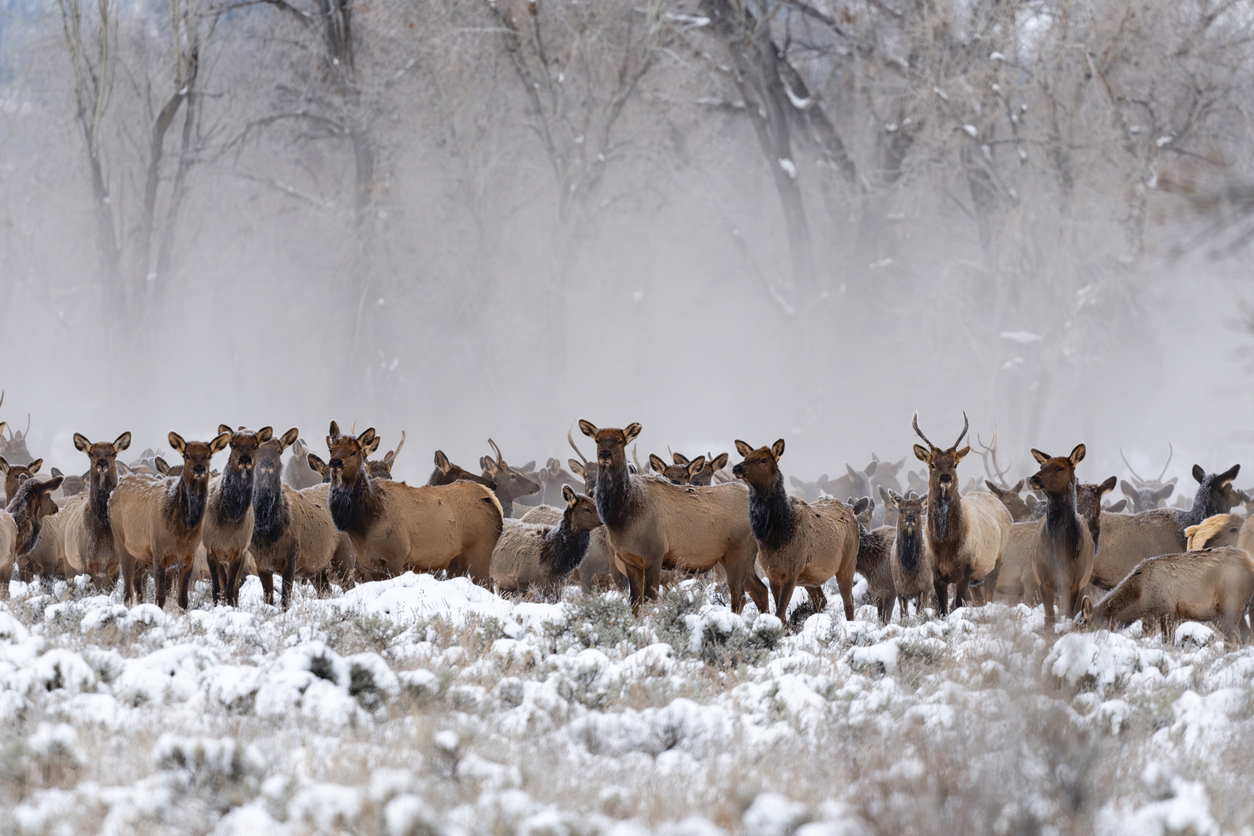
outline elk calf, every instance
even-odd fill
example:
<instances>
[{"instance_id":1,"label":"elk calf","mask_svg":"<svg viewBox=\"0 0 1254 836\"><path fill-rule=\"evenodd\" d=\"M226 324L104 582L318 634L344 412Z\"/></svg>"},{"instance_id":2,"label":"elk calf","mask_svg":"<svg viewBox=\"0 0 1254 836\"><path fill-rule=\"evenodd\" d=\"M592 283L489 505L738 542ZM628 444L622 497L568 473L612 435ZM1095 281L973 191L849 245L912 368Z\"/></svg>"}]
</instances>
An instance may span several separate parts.
<instances>
[{"instance_id":1,"label":"elk calf","mask_svg":"<svg viewBox=\"0 0 1254 836\"><path fill-rule=\"evenodd\" d=\"M50 494L61 486L62 477L54 477L44 483L30 478L23 482L4 511L0 511L0 593L7 597L9 590L9 583L16 560L31 551L39 539L44 517L57 513L57 507Z\"/></svg>"},{"instance_id":2,"label":"elk calf","mask_svg":"<svg viewBox=\"0 0 1254 836\"><path fill-rule=\"evenodd\" d=\"M1094 546L1092 534L1077 512L1075 466L1085 457L1086 445L1080 444L1066 457L1052 457L1036 449L1030 451L1042 468L1030 480L1031 486L1045 494L1047 507L1039 529L1037 547L1032 565L1035 578L1041 589L1047 626L1055 623L1055 599L1059 598L1068 618L1073 618L1079 605L1081 592L1091 579L1094 557Z\"/></svg>"},{"instance_id":3,"label":"elk calf","mask_svg":"<svg viewBox=\"0 0 1254 836\"><path fill-rule=\"evenodd\" d=\"M896 598L892 555L896 532L895 528L881 527L869 531L860 523L856 569L867 582L869 599L875 603L881 623L887 624L891 620Z\"/></svg>"},{"instance_id":4,"label":"elk calf","mask_svg":"<svg viewBox=\"0 0 1254 836\"><path fill-rule=\"evenodd\" d=\"M734 446L745 459L733 467L733 474L749 486L749 520L758 548L758 561L766 574L775 603L776 616L786 620L788 605L795 586L799 583L808 590L815 612L821 612L827 603L821 587L830 577L836 577L844 604L846 620L853 621L852 587L858 553L858 524L851 508L836 500L821 500L811 503L787 496L778 462L784 451L785 441L781 439L771 446L756 449L738 439Z\"/></svg>"},{"instance_id":5,"label":"elk calf","mask_svg":"<svg viewBox=\"0 0 1254 836\"><path fill-rule=\"evenodd\" d=\"M169 571L178 571L180 607L187 609L188 591L196 550L200 543L209 492L210 464L213 455L226 449L231 439L230 432L224 432L210 442L187 441L172 431L168 437L172 448L183 456L182 470L178 476L158 477L136 474L122 478L110 497L108 505L114 542L120 556L125 600L129 604L136 592L136 570L138 561L150 560L156 584L157 605L163 608L169 588Z\"/></svg>"},{"instance_id":6,"label":"elk calf","mask_svg":"<svg viewBox=\"0 0 1254 836\"><path fill-rule=\"evenodd\" d=\"M602 525L593 500L585 495L577 494L568 486L563 487L565 506L560 522L555 526L507 521L493 553L491 573L493 581L499 590L514 592L537 587L547 594L555 592L568 575L583 561L589 547L592 531Z\"/></svg>"},{"instance_id":7,"label":"elk calf","mask_svg":"<svg viewBox=\"0 0 1254 836\"><path fill-rule=\"evenodd\" d=\"M1243 619L1254 595L1254 559L1243 549L1227 547L1194 552L1165 555L1146 559L1094 606L1087 597L1082 600L1080 623L1123 627L1142 620L1158 620L1163 642L1169 641L1176 622L1186 620L1218 622L1226 637L1234 638L1247 632Z\"/></svg>"},{"instance_id":8,"label":"elk calf","mask_svg":"<svg viewBox=\"0 0 1254 836\"><path fill-rule=\"evenodd\" d=\"M935 587L930 555L927 550L924 531L928 497L919 497L912 491L905 497L890 491L886 496L897 512L896 528L890 558L893 585L903 618L909 615L909 601L913 599L916 603L916 613L921 613Z\"/></svg>"},{"instance_id":9,"label":"elk calf","mask_svg":"<svg viewBox=\"0 0 1254 836\"><path fill-rule=\"evenodd\" d=\"M628 587L626 576L619 570L610 546L605 526L601 524L590 532L589 546L583 560L571 573L571 581L579 583L585 594L590 594L601 588L611 588L626 591ZM543 505L530 510L521 518L519 522L555 526L561 522L564 510L548 505ZM595 475L595 467L591 472Z\"/></svg>"}]
</instances>

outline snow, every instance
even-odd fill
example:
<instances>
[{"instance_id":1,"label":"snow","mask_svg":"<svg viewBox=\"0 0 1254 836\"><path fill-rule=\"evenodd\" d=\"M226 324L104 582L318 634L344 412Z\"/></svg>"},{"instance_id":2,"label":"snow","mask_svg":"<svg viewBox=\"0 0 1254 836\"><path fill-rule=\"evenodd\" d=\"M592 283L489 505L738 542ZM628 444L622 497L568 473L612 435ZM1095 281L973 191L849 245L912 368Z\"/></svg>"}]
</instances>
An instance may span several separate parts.
<instances>
[{"instance_id":1,"label":"snow","mask_svg":"<svg viewBox=\"0 0 1254 836\"><path fill-rule=\"evenodd\" d=\"M791 159L781 158L777 161L782 170L792 179L796 179L798 173L795 165Z\"/></svg>"}]
</instances>

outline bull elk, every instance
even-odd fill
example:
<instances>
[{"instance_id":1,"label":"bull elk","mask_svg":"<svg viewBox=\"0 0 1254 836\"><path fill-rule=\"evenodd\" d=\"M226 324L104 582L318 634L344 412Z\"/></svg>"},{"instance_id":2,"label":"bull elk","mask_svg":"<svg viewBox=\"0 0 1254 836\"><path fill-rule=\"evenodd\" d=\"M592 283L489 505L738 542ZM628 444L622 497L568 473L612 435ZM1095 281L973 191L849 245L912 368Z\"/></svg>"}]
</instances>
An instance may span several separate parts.
<instances>
[{"instance_id":1,"label":"bull elk","mask_svg":"<svg viewBox=\"0 0 1254 836\"><path fill-rule=\"evenodd\" d=\"M367 461L367 465L371 478L392 480L392 467L406 440L405 432L402 431L400 440L395 449L384 454L382 460L374 461Z\"/></svg>"},{"instance_id":2,"label":"bull elk","mask_svg":"<svg viewBox=\"0 0 1254 836\"><path fill-rule=\"evenodd\" d=\"M28 412L28 420L26 432L15 431L9 427L9 439L4 439L2 433L8 423L0 423L0 441L4 445L0 451L9 462L16 465L26 465L32 462L33 458L27 446L27 442L30 426L30 415Z\"/></svg>"},{"instance_id":3,"label":"bull elk","mask_svg":"<svg viewBox=\"0 0 1254 836\"><path fill-rule=\"evenodd\" d=\"M297 490L282 482L282 452L297 442L298 430L294 427L278 438L270 438L260 444L257 450L252 505L254 520L250 547L264 591L266 603L273 603L273 575L282 577L281 607L288 608L296 578L316 578L334 567L341 575L341 584L350 584L356 560L348 535L336 531L328 509L329 485L316 485L304 490Z\"/></svg>"},{"instance_id":4,"label":"bull elk","mask_svg":"<svg viewBox=\"0 0 1254 836\"><path fill-rule=\"evenodd\" d=\"M504 461L500 449L490 437L487 441L495 453L495 459L488 456L482 457L480 462L483 472L483 478L489 479L495 483L495 493L507 518L513 516L513 504L515 500L538 493L540 489L539 482L528 477L523 469L513 467ZM533 461L524 469L530 471Z\"/></svg>"},{"instance_id":5,"label":"bull elk","mask_svg":"<svg viewBox=\"0 0 1254 836\"><path fill-rule=\"evenodd\" d=\"M656 597L663 567L700 572L722 565L728 585L733 613L742 611L746 589L761 613L769 612L766 588L753 569L757 548L749 523L747 487L736 482L702 488L674 486L663 480L628 472L625 447L641 433L641 425L633 422L624 429L600 428L580 418L580 431L596 442L598 467L595 494L598 511L607 529L610 545L629 581L633 611L637 613L646 596Z\"/></svg>"},{"instance_id":6,"label":"bull elk","mask_svg":"<svg viewBox=\"0 0 1254 836\"><path fill-rule=\"evenodd\" d=\"M273 437L273 429L268 426L254 432L241 427L233 432L228 425L220 424L219 434L229 435L230 454L224 474L211 482L202 537L211 581L213 603L217 603L220 596L229 606L238 606L239 573L244 562L244 554L253 536L254 522L253 500L254 474L259 447Z\"/></svg>"},{"instance_id":7,"label":"bull elk","mask_svg":"<svg viewBox=\"0 0 1254 836\"><path fill-rule=\"evenodd\" d=\"M491 573L494 584L499 590L513 592L537 588L544 594L552 594L584 559L591 541L591 532L602 525L594 500L585 495L575 493L569 485L563 487L564 510L557 526L507 520L493 553Z\"/></svg>"},{"instance_id":8,"label":"bull elk","mask_svg":"<svg viewBox=\"0 0 1254 836\"><path fill-rule=\"evenodd\" d=\"M1125 481L1120 482L1121 490L1131 502L1133 514L1161 508L1174 492L1177 480L1176 476L1164 482L1163 477L1174 456L1174 448L1169 443L1169 455L1157 479L1147 479L1140 477L1132 467L1120 448L1120 455L1133 478L1131 485Z\"/></svg>"},{"instance_id":9,"label":"bull elk","mask_svg":"<svg viewBox=\"0 0 1254 836\"><path fill-rule=\"evenodd\" d=\"M958 494L957 466L970 451L970 447L958 448L970 425L964 412L964 430L955 443L945 450L935 447L920 430L916 411L912 423L914 430L928 446L914 445L913 450L918 459L929 466L928 512L925 538L932 561L938 609L942 616L948 613L948 584L956 585L954 608L965 605L969 599L971 582L989 578L988 589L994 589L1003 551L1008 541L1012 522L1010 515L1000 500L990 494L976 494L964 497Z\"/></svg>"},{"instance_id":10,"label":"bull elk","mask_svg":"<svg viewBox=\"0 0 1254 836\"><path fill-rule=\"evenodd\" d=\"M231 433L223 432L210 442L186 441L174 431L168 435L171 448L183 456L182 470L178 476L157 477L135 473L120 480L109 499L109 513L114 542L120 556L125 600L129 603L134 593L137 562L151 559L156 586L157 606L163 608L169 588L169 573L172 569L178 572L178 599L180 607L187 609L189 586L196 550L200 544L208 501L211 458L230 444Z\"/></svg>"},{"instance_id":11,"label":"bull elk","mask_svg":"<svg viewBox=\"0 0 1254 836\"><path fill-rule=\"evenodd\" d=\"M1055 623L1055 601L1057 597L1068 618L1073 618L1080 603L1080 595L1091 579L1094 557L1094 542L1088 527L1077 513L1075 467L1085 456L1086 446L1080 443L1068 456L1053 457L1033 448L1030 453L1042 467L1030 480L1031 486L1046 495L1046 511L1039 527L1037 546L1033 562L1034 577L1040 588L1044 604L1046 625Z\"/></svg>"},{"instance_id":12,"label":"bull elk","mask_svg":"<svg viewBox=\"0 0 1254 836\"><path fill-rule=\"evenodd\" d=\"M17 559L31 551L39 539L44 517L57 513L57 507L50 494L61 486L61 477L55 477L43 483L33 479L24 481L4 511L0 511L0 591L7 597L10 579Z\"/></svg>"},{"instance_id":13,"label":"bull elk","mask_svg":"<svg viewBox=\"0 0 1254 836\"><path fill-rule=\"evenodd\" d=\"M327 507L337 530L348 533L360 566L376 574L396 575L411 570L426 572L446 571L450 575L468 575L478 584L488 583L492 552L502 530L503 514L500 502L485 486L462 480L449 485L414 487L401 482L371 479L363 462L364 452L378 437L372 427L358 435L328 435L330 484Z\"/></svg>"},{"instance_id":14,"label":"bull elk","mask_svg":"<svg viewBox=\"0 0 1254 836\"><path fill-rule=\"evenodd\" d=\"M1139 621L1158 620L1163 642L1169 641L1175 624L1178 620L1217 621L1225 636L1233 639L1247 631L1243 621L1254 596L1254 560L1245 549L1225 547L1148 558L1142 561L1094 606L1086 596L1082 601L1080 623L1123 627Z\"/></svg>"},{"instance_id":15,"label":"bull elk","mask_svg":"<svg viewBox=\"0 0 1254 836\"><path fill-rule=\"evenodd\" d=\"M840 501L831 499L810 503L787 496L778 463L785 449L785 440L779 439L772 446L754 449L744 441L736 440L734 445L744 460L733 467L733 474L749 486L749 520L758 549L758 560L766 574L775 603L775 613L781 619L786 619L788 606L795 586L799 584L808 590L815 612L825 609L826 598L820 586L830 578L836 578L844 605L846 621L854 618L852 591L859 546L859 526L852 509Z\"/></svg>"}]
</instances>

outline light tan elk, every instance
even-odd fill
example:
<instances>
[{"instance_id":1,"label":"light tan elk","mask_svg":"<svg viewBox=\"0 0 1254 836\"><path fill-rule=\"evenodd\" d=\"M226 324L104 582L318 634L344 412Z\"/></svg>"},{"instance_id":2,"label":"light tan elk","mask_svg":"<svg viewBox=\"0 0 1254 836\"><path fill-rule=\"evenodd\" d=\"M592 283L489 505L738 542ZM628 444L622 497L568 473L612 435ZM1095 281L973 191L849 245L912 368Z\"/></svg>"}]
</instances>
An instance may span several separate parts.
<instances>
[{"instance_id":1,"label":"light tan elk","mask_svg":"<svg viewBox=\"0 0 1254 836\"><path fill-rule=\"evenodd\" d=\"M27 464L11 464L4 457L0 457L0 472L4 473L5 502L11 501L16 495L21 483L35 475L41 467L43 462L42 458L31 461Z\"/></svg>"},{"instance_id":2,"label":"light tan elk","mask_svg":"<svg viewBox=\"0 0 1254 836\"><path fill-rule=\"evenodd\" d=\"M212 598L215 605L220 597L230 606L238 606L239 574L245 558L245 552L253 536L254 522L253 500L254 474L259 446L272 438L273 430L267 426L254 433L242 427L235 431L221 423L218 433L230 435L230 454L224 474L211 482L202 538L212 585Z\"/></svg>"},{"instance_id":3,"label":"light tan elk","mask_svg":"<svg viewBox=\"0 0 1254 836\"><path fill-rule=\"evenodd\" d=\"M136 569L140 561L150 561L156 584L157 605L163 608L169 588L169 571L177 570L179 606L187 609L189 587L196 550L200 543L208 497L211 458L228 446L232 435L228 432L220 434L210 442L187 441L172 431L168 437L171 448L183 456L182 472L177 476L159 477L136 474L121 479L108 501L114 542L120 556L125 598L128 604L136 590Z\"/></svg>"},{"instance_id":4,"label":"light tan elk","mask_svg":"<svg viewBox=\"0 0 1254 836\"><path fill-rule=\"evenodd\" d=\"M758 561L766 574L775 603L775 613L781 619L787 619L787 609L795 586L799 584L808 589L815 612L824 610L826 599L821 587L829 578L836 578L844 604L846 620L852 621L854 616L852 592L859 547L858 523L851 508L837 500L821 500L811 503L787 496L778 462L785 449L785 441L779 438L772 446L754 449L744 441L735 440L735 447L744 459L733 467L733 474L749 486L749 521L758 549Z\"/></svg>"},{"instance_id":5,"label":"light tan elk","mask_svg":"<svg viewBox=\"0 0 1254 836\"><path fill-rule=\"evenodd\" d=\"M1216 621L1227 638L1235 639L1248 631L1244 623L1254 592L1254 560L1244 549L1225 547L1195 552L1159 556L1146 559L1094 606L1086 596L1081 605L1081 623L1122 627L1144 620L1158 620L1163 642L1170 641L1177 620Z\"/></svg>"},{"instance_id":6,"label":"light tan elk","mask_svg":"<svg viewBox=\"0 0 1254 836\"><path fill-rule=\"evenodd\" d=\"M330 486L321 484L299 491L283 483L282 455L285 449L297 442L298 430L294 427L278 438L270 438L258 446L252 501L254 520L250 547L265 594L266 603L273 603L273 575L282 577L281 605L285 610L289 605L296 578L319 578L335 566L341 585L350 586L356 559L348 535L336 531L327 506Z\"/></svg>"},{"instance_id":7,"label":"light tan elk","mask_svg":"<svg viewBox=\"0 0 1254 836\"><path fill-rule=\"evenodd\" d=\"M488 584L492 552L502 530L503 514L499 501L485 486L462 480L446 486L413 487L400 482L371 479L363 463L363 451L377 439L371 427L359 435L328 436L330 483L327 506L337 530L348 533L360 567L375 574L397 575L409 571L432 572L445 571L451 575L469 575L476 583Z\"/></svg>"},{"instance_id":8,"label":"light tan elk","mask_svg":"<svg viewBox=\"0 0 1254 836\"><path fill-rule=\"evenodd\" d=\"M528 477L524 471L530 469L534 462L529 463L525 469L513 467L505 462L499 448L490 437L488 441L496 456L495 460L487 456L481 458L482 474L485 479L489 479L495 483L495 493L501 504L505 517L513 517L513 502L522 497L532 496L540 491L539 482Z\"/></svg>"},{"instance_id":9,"label":"light tan elk","mask_svg":"<svg viewBox=\"0 0 1254 836\"><path fill-rule=\"evenodd\" d=\"M582 563L588 550L592 531L602 525L593 499L585 495L577 494L568 486L563 486L565 506L560 522L555 526L507 520L493 553L491 574L495 585L500 591L515 592L536 588L543 594L552 595L572 571Z\"/></svg>"},{"instance_id":10,"label":"light tan elk","mask_svg":"<svg viewBox=\"0 0 1254 836\"><path fill-rule=\"evenodd\" d=\"M918 459L929 466L928 510L925 537L932 561L938 609L942 616L949 612L948 584L956 585L954 608L964 606L970 599L970 584L988 577L987 588L995 589L1002 553L1008 541L1012 520L1004 505L992 494L979 494L963 497L958 494L957 466L969 451L971 447L957 448L970 426L964 411L964 428L955 443L945 450L936 447L921 433L916 412L911 425L928 447L914 445L913 450Z\"/></svg>"},{"instance_id":11,"label":"light tan elk","mask_svg":"<svg viewBox=\"0 0 1254 836\"><path fill-rule=\"evenodd\" d=\"M675 485L696 485L694 478L698 476L705 467L705 456L700 456L691 462L682 465L678 463L668 465L657 454L650 454L648 458L650 469Z\"/></svg>"},{"instance_id":12,"label":"light tan elk","mask_svg":"<svg viewBox=\"0 0 1254 836\"><path fill-rule=\"evenodd\" d=\"M1094 542L1088 527L1077 512L1075 467L1085 456L1086 446L1080 443L1067 457L1052 457L1034 448L1030 451L1042 468L1030 478L1030 485L1046 495L1046 511L1039 527L1037 547L1033 563L1034 577L1040 588L1044 604L1046 625L1054 624L1056 599L1068 618L1073 618L1079 606L1081 593L1091 579L1094 557Z\"/></svg>"},{"instance_id":13,"label":"light tan elk","mask_svg":"<svg viewBox=\"0 0 1254 836\"><path fill-rule=\"evenodd\" d=\"M571 582L578 582L585 593L590 594L601 588L611 588L626 591L628 587L626 576L618 568L609 542L606 527L602 524L590 532L589 546L583 560L570 574ZM521 518L520 522L553 526L558 525L563 517L564 510L548 505L543 505L530 510ZM595 474L595 465L591 470Z\"/></svg>"},{"instance_id":14,"label":"light tan elk","mask_svg":"<svg viewBox=\"0 0 1254 836\"><path fill-rule=\"evenodd\" d=\"M39 539L44 517L57 513L57 506L51 498L51 493L60 487L62 478L55 477L45 482L29 479L19 488L5 510L0 512L0 592L7 598L10 580L16 560L30 551Z\"/></svg>"},{"instance_id":15,"label":"light tan elk","mask_svg":"<svg viewBox=\"0 0 1254 836\"><path fill-rule=\"evenodd\" d=\"M1239 547L1241 530L1247 519L1231 514L1220 514L1206 519L1197 525L1188 527L1185 532L1187 540L1187 550L1191 552L1220 547Z\"/></svg>"},{"instance_id":16,"label":"light tan elk","mask_svg":"<svg viewBox=\"0 0 1254 836\"><path fill-rule=\"evenodd\" d=\"M448 485L461 480L468 480L485 486L490 490L495 490L496 485L492 480L466 470L451 462L443 451L437 450L434 456L435 469L427 482L428 486ZM311 461L311 467L316 467Z\"/></svg>"},{"instance_id":17,"label":"light tan elk","mask_svg":"<svg viewBox=\"0 0 1254 836\"><path fill-rule=\"evenodd\" d=\"M637 612L646 597L656 597L663 567L701 573L721 564L727 581L733 613L742 611L746 590L761 612L769 612L766 587L753 571L757 548L748 519L748 489L739 482L701 488L676 486L654 477L627 472L626 448L643 430L638 422L621 429L600 429L582 418L578 423L582 433L596 441L598 467L595 494L598 511L607 528L610 544L629 582L633 612Z\"/></svg>"},{"instance_id":18,"label":"light tan elk","mask_svg":"<svg viewBox=\"0 0 1254 836\"><path fill-rule=\"evenodd\" d=\"M1217 514L1226 513L1242 501L1242 495L1230 486L1239 472L1239 464L1220 474L1206 474L1200 466L1194 465L1192 473L1199 485L1192 508L1187 511L1171 509L1158 509L1131 515L1103 513L1101 517L1101 540L1098 544L1092 580L1093 584L1105 589L1113 588L1143 560L1151 556L1182 553L1186 547L1184 529Z\"/></svg>"},{"instance_id":19,"label":"light tan elk","mask_svg":"<svg viewBox=\"0 0 1254 836\"><path fill-rule=\"evenodd\" d=\"M887 501L893 505L897 512L896 526L890 558L893 585L903 619L909 615L909 602L913 599L916 603L916 613L921 614L935 588L930 555L927 551L924 531L927 496L919 497L912 491L905 497L890 491L887 495ZM887 615L891 620L891 607Z\"/></svg>"}]
</instances>

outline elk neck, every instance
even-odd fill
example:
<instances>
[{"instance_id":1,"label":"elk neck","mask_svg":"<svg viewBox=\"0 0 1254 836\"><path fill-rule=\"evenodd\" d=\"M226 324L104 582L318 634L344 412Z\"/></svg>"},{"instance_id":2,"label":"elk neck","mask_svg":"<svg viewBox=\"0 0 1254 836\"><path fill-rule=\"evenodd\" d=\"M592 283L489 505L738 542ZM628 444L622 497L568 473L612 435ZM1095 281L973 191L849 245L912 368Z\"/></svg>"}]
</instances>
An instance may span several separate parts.
<instances>
[{"instance_id":1,"label":"elk neck","mask_svg":"<svg viewBox=\"0 0 1254 836\"><path fill-rule=\"evenodd\" d=\"M355 480L350 484L345 484L342 478L332 480L328 498L328 509L337 530L361 536L366 534L372 521L382 512L382 501L363 466L359 469Z\"/></svg>"},{"instance_id":2,"label":"elk neck","mask_svg":"<svg viewBox=\"0 0 1254 836\"><path fill-rule=\"evenodd\" d=\"M777 472L773 480L763 488L749 483L749 514L751 528L755 538L761 546L770 549L778 549L790 542L796 533L796 523L791 505L786 494L782 473Z\"/></svg>"},{"instance_id":3,"label":"elk neck","mask_svg":"<svg viewBox=\"0 0 1254 836\"><path fill-rule=\"evenodd\" d=\"M90 471L89 494L88 500L93 513L89 516L99 534L111 536L111 518L109 510L109 499L113 490L118 484L116 464L102 474L93 466Z\"/></svg>"},{"instance_id":4,"label":"elk neck","mask_svg":"<svg viewBox=\"0 0 1254 836\"><path fill-rule=\"evenodd\" d=\"M260 548L269 548L286 532L289 522L289 508L282 491L282 474L278 468L272 468L270 477L262 478L259 470L253 489L254 528L252 540Z\"/></svg>"},{"instance_id":5,"label":"elk neck","mask_svg":"<svg viewBox=\"0 0 1254 836\"><path fill-rule=\"evenodd\" d=\"M1069 554L1079 543L1081 522L1076 511L1076 486L1073 479L1064 490L1056 494L1046 493L1046 509L1041 533L1055 543L1065 546Z\"/></svg>"},{"instance_id":6,"label":"elk neck","mask_svg":"<svg viewBox=\"0 0 1254 836\"><path fill-rule=\"evenodd\" d=\"M1191 508L1187 511L1176 511L1177 519L1182 529L1198 524L1208 517L1227 512L1228 509L1220 507L1219 492L1210 484L1200 485Z\"/></svg>"},{"instance_id":7,"label":"elk neck","mask_svg":"<svg viewBox=\"0 0 1254 836\"><path fill-rule=\"evenodd\" d=\"M632 517L641 498L641 490L628 472L625 461L618 466L599 463L595 497L599 516L610 529L620 529L626 526Z\"/></svg>"},{"instance_id":8,"label":"elk neck","mask_svg":"<svg viewBox=\"0 0 1254 836\"><path fill-rule=\"evenodd\" d=\"M183 475L166 480L174 483L167 487L168 505L167 515L173 518L184 528L188 530L196 529L202 524L208 496L208 479L193 483L189 477L190 468L185 465Z\"/></svg>"},{"instance_id":9,"label":"elk neck","mask_svg":"<svg viewBox=\"0 0 1254 836\"><path fill-rule=\"evenodd\" d=\"M545 535L542 551L542 562L553 578L563 578L580 565L588 549L591 531L575 531L571 529L568 518L564 516L562 522L553 528Z\"/></svg>"},{"instance_id":10,"label":"elk neck","mask_svg":"<svg viewBox=\"0 0 1254 836\"><path fill-rule=\"evenodd\" d=\"M217 486L217 491L220 497L220 512L225 521L236 522L242 518L252 504L252 496L254 488L253 472L229 466Z\"/></svg>"},{"instance_id":11,"label":"elk neck","mask_svg":"<svg viewBox=\"0 0 1254 836\"><path fill-rule=\"evenodd\" d=\"M918 564L923 545L922 531L916 526L913 532L908 532L904 526L898 526L895 542L899 563L906 572L912 572Z\"/></svg>"},{"instance_id":12,"label":"elk neck","mask_svg":"<svg viewBox=\"0 0 1254 836\"><path fill-rule=\"evenodd\" d=\"M957 495L951 496L944 496L938 491L931 491L928 500L927 526L932 540L936 542L944 542L953 532L958 532L957 536L961 536L962 526L964 521L961 498ZM956 486L954 490L956 495Z\"/></svg>"}]
</instances>

